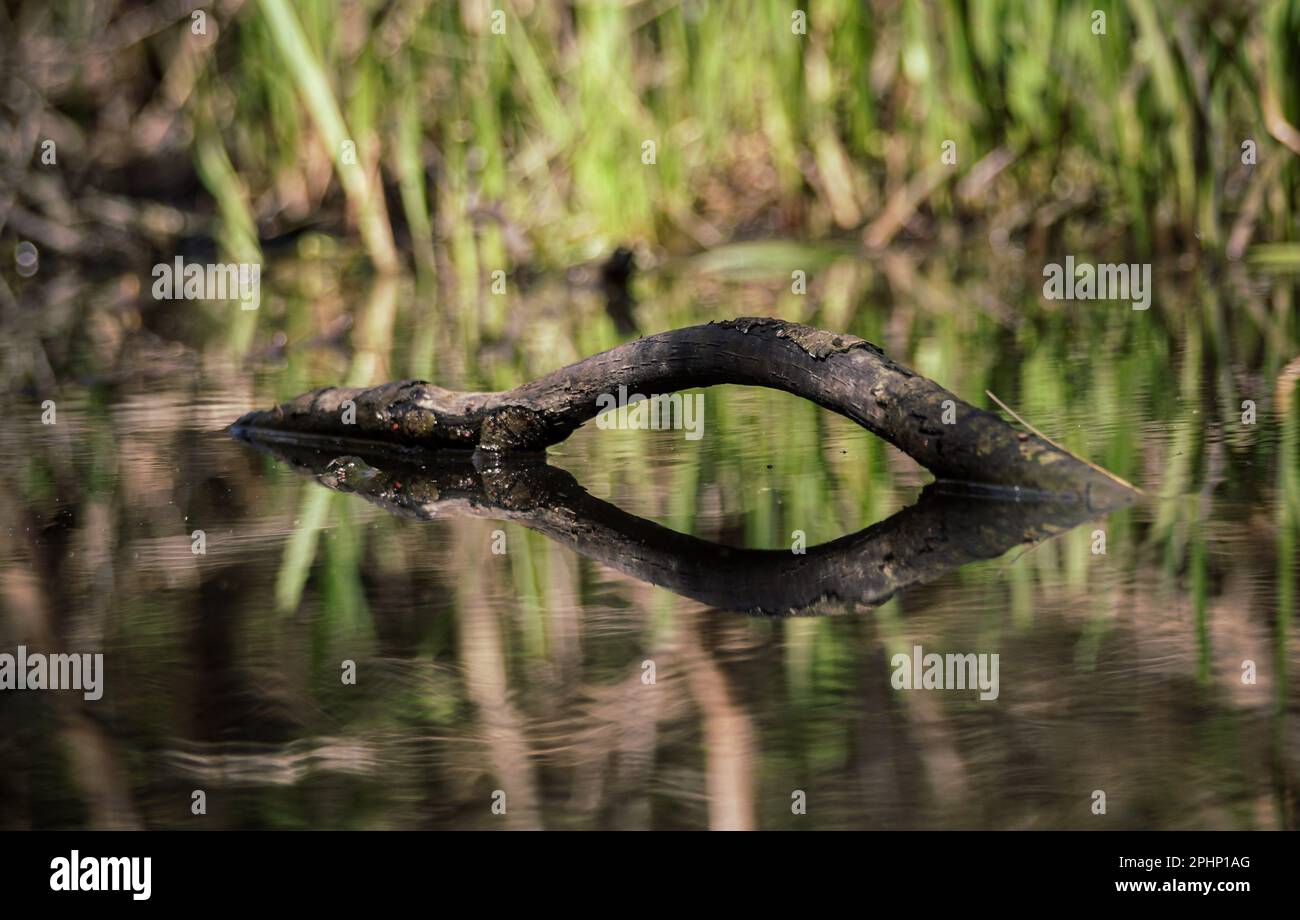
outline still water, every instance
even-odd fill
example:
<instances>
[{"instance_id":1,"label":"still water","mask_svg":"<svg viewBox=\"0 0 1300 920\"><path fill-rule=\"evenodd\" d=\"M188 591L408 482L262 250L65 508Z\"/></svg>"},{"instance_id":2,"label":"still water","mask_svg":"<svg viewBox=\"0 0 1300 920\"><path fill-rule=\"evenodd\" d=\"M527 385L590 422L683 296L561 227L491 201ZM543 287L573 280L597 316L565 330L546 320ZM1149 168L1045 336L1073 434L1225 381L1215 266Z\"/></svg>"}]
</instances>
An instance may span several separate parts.
<instances>
[{"instance_id":1,"label":"still water","mask_svg":"<svg viewBox=\"0 0 1300 920\"><path fill-rule=\"evenodd\" d=\"M103 698L92 702L73 692L0 691L0 827L13 828L1294 828L1300 764L1295 626L1296 534L1295 436L1274 386L1295 349L1292 282L1253 278L1217 287L1166 285L1145 313L1114 304L1044 306L1034 286L993 272L975 280L852 264L833 266L804 298L769 280L684 273L647 280L634 313L643 333L752 312L859 334L981 407L989 389L1043 433L1138 484L1144 499L1119 512L1058 527L1000 499L935 496L924 469L848 421L786 394L726 387L704 391L702 433L582 428L538 469L486 470L467 461L406 465L304 449L258 450L222 430L239 415L319 386L419 376L456 389L506 388L623 340L595 290L578 280L538 281L500 304L453 306L408 283L370 283L309 268L246 314L228 304L155 304L130 281L27 289L22 329L3 345L11 410L0 435L9 473L0 484L0 651L103 652ZM974 689L899 689L897 661L920 652L998 657L995 699ZM779 616L792 598L811 601L803 616Z\"/></svg>"}]
</instances>

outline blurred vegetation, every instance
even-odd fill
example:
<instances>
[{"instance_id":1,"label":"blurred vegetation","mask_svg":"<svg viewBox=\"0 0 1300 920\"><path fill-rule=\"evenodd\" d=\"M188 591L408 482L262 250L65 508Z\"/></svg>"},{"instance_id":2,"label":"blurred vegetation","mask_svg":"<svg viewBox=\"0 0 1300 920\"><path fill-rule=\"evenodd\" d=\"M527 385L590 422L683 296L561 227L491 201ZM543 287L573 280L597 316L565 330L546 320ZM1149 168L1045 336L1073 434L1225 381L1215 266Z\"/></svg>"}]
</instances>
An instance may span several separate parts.
<instances>
[{"instance_id":1,"label":"blurred vegetation","mask_svg":"<svg viewBox=\"0 0 1300 920\"><path fill-rule=\"evenodd\" d=\"M1241 259L1252 241L1292 241L1300 165L1300 2L1084 2L819 0L804 12L777 0L594 0L576 3L401 0L233 0L135 5L109 0L17 2L3 13L7 108L20 129L6 143L8 194L20 212L17 231L74 253L78 226L127 221L153 232L157 242L202 229L215 201L222 247L233 253L305 230L353 227L379 271L405 264L476 291L494 269L570 265L630 240L651 260L752 237L858 238L871 249L901 238L956 243L942 228L981 223L995 246L1019 242L1039 252L1124 244L1128 255L1203 249ZM125 194L128 213L80 196L87 186ZM59 170L42 169L38 141L55 138L62 155ZM1244 142L1254 142L1257 166L1243 165ZM946 141L955 142L955 164L940 161Z\"/></svg>"}]
</instances>

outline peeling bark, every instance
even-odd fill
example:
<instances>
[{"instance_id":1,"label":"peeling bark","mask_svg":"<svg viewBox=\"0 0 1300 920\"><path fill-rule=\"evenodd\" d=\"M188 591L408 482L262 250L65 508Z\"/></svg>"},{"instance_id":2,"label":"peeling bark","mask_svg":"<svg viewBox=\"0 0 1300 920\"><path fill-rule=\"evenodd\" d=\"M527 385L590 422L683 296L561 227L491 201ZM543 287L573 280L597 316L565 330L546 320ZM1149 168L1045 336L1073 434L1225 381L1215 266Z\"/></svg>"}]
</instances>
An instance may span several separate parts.
<instances>
[{"instance_id":1,"label":"peeling bark","mask_svg":"<svg viewBox=\"0 0 1300 920\"><path fill-rule=\"evenodd\" d=\"M781 390L811 400L854 421L901 449L941 480L990 484L1078 498L1091 507L1105 507L1132 499L1132 489L1032 433L1017 431L996 415L971 406L936 383L887 358L878 347L862 339L768 318L741 318L671 331L629 342L506 392L461 394L413 379L365 389L332 387L313 391L269 410L247 413L231 429L325 435L346 443L378 442L413 449L475 449L497 453L543 451L598 414L600 397L620 390L649 396L723 384L751 385ZM347 401L355 405L355 418L347 423Z\"/></svg>"}]
</instances>

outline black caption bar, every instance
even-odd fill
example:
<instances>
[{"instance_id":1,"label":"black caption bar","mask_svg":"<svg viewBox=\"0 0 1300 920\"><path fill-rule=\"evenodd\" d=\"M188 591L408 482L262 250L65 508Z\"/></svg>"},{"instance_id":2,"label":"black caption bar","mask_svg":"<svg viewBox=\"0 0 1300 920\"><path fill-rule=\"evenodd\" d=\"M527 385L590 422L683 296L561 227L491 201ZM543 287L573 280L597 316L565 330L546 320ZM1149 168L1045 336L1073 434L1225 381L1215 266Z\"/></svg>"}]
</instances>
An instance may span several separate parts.
<instances>
[{"instance_id":1,"label":"black caption bar","mask_svg":"<svg viewBox=\"0 0 1300 920\"><path fill-rule=\"evenodd\" d=\"M872 903L918 889L938 897L976 892L989 905L1039 904L1044 894L1068 900L1230 904L1289 891L1291 882L1283 878L1288 835L1232 833L888 833L800 835L623 835L612 841L574 833L543 840L538 834L175 832L148 834L76 833L4 834L1 876L9 903L42 902L74 908L110 906L124 910L197 906L209 908L285 905L330 908L427 897L445 888L457 897L501 899L549 891L576 894L621 880L658 891L720 884L741 899L749 886L786 885L798 890L819 876L826 887L858 886Z\"/></svg>"}]
</instances>

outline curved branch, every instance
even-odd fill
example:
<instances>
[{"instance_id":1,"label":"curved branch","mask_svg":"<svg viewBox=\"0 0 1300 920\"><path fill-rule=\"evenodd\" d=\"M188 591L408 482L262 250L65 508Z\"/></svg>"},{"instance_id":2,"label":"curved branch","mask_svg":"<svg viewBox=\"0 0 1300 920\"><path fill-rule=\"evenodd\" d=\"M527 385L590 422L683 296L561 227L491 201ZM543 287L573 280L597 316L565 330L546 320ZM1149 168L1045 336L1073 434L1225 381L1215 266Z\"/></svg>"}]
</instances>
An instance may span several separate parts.
<instances>
[{"instance_id":1,"label":"curved branch","mask_svg":"<svg viewBox=\"0 0 1300 920\"><path fill-rule=\"evenodd\" d=\"M649 396L722 384L752 385L781 390L813 401L852 420L899 448L942 480L984 483L1078 497L1094 508L1129 502L1133 490L1035 435L1017 431L999 417L969 405L939 385L893 361L869 341L773 319L743 318L678 329L626 343L509 391L493 393L457 393L416 380L390 383L368 389L331 387L308 393L270 410L248 413L231 426L234 430L255 429L326 435L350 441L374 441L416 449L477 449L496 452L538 452L563 439L609 406L600 400L620 390ZM355 405L355 418L345 411L348 400Z\"/></svg>"}]
</instances>

